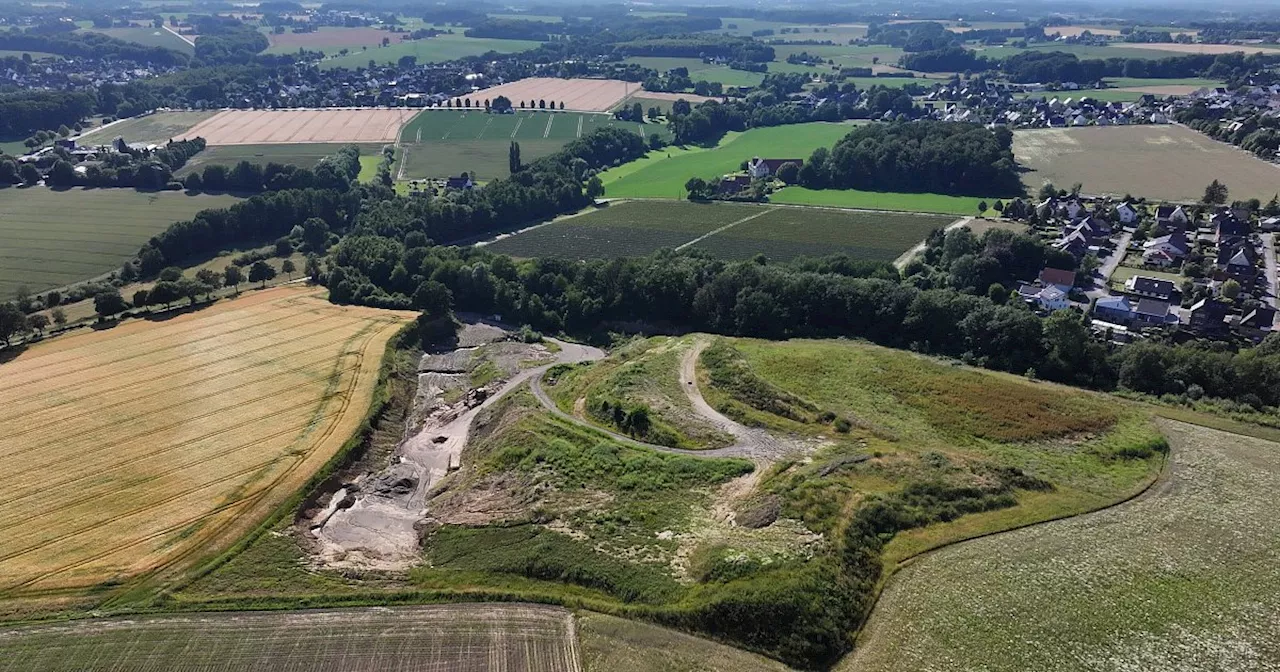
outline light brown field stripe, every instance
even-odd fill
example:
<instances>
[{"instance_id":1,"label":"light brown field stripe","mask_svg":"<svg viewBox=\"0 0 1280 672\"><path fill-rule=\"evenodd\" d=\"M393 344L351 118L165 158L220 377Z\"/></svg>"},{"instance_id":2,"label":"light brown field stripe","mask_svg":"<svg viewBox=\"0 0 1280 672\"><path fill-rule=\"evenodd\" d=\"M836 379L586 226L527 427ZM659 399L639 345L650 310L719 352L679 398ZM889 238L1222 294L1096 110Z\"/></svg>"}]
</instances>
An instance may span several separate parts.
<instances>
[{"instance_id":1,"label":"light brown field stripe","mask_svg":"<svg viewBox=\"0 0 1280 672\"><path fill-rule=\"evenodd\" d=\"M23 430L5 434L8 440L38 432L60 424L71 423L82 418L124 406L138 401L169 394L180 388L164 388L145 394L134 394L116 403L99 405L81 412L68 415L57 411L60 407L84 401L96 396L111 395L127 389L175 376L171 372L143 381L138 381L99 391L76 398L67 399L55 404L46 404L36 413L24 414ZM288 359L296 355L314 349L309 347L285 354L263 362L253 362L239 368L186 382L185 387L232 377L236 374L257 369L265 365ZM332 357L326 356L301 366L272 372L267 377L250 381L235 380L234 385L240 386L262 382L281 376L295 374L329 361ZM42 412L53 412L57 416L53 421L43 424L31 424L31 418ZM187 370L203 369L208 367L199 366Z\"/></svg>"},{"instance_id":2,"label":"light brown field stripe","mask_svg":"<svg viewBox=\"0 0 1280 672\"><path fill-rule=\"evenodd\" d=\"M224 313L208 314L201 315L194 320L175 323L171 321L148 330L148 335L154 335L154 338L133 341L137 346L172 337L172 332L181 332L190 331L189 326L198 323L215 322L220 326L227 326L258 317L258 312L246 314L245 308L259 308L256 304L241 307L237 312L243 317L227 319L217 319L226 317ZM24 362L38 361L42 359L49 359L66 352L72 352L78 350L89 350L99 347L98 343L90 340L83 345L76 345L45 350L33 356L24 358ZM288 319L307 312L315 312L314 309L299 311L282 315L278 320ZM81 356L69 361L78 361L90 358L92 356ZM26 370L39 370L43 367L26 367ZM79 338L76 342L82 342L87 339ZM277 320L271 320L262 324L268 324ZM267 312L276 312L267 307Z\"/></svg>"},{"instance_id":3,"label":"light brown field stripe","mask_svg":"<svg viewBox=\"0 0 1280 672\"><path fill-rule=\"evenodd\" d=\"M135 371L156 367L189 358L194 355L216 352L228 345L278 337L279 331L236 338L234 333L225 333L209 338L203 338L198 341L210 347L183 353L169 359L150 361ZM14 384L7 387L4 391L7 395L15 390L33 385L38 385L70 376L76 376L76 370L51 373L45 377ZM145 352L95 364L94 368L100 370L127 363L150 354ZM95 377L85 377L67 383L74 387L80 387L86 384L114 377L116 373L112 370ZM263 347L245 351L238 351L214 362L265 350L278 345L278 342L272 342ZM303 323L307 325L330 321L339 321L336 316L325 316ZM157 348L154 352L165 352L182 349L186 344L178 343L171 346ZM321 334L348 326L350 322L343 322L337 325L307 335ZM36 388L45 393L56 392L65 388L53 387L51 388ZM218 338L233 338L233 343L207 342ZM12 420L14 417L2 417L0 424Z\"/></svg>"},{"instance_id":4,"label":"light brown field stripe","mask_svg":"<svg viewBox=\"0 0 1280 672\"><path fill-rule=\"evenodd\" d=\"M157 413L162 412L167 409L158 409L157 411L132 418L120 419L113 420L105 424L99 425L86 432L79 432L76 436L83 437L90 436L92 432L99 432L110 429L111 427L128 422L135 422L139 419ZM3 454L5 458L24 454L54 445L61 442L60 437L47 442L38 444L33 446L29 446ZM179 422L173 426L181 426L183 422ZM194 416L192 419L205 416ZM259 350L266 349L261 347Z\"/></svg>"},{"instance_id":5,"label":"light brown field stripe","mask_svg":"<svg viewBox=\"0 0 1280 672\"><path fill-rule=\"evenodd\" d=\"M12 592L35 584L69 570L97 561L128 549L141 543L185 529L191 524L202 519L216 520L218 513L246 504L255 505L310 457L329 437L337 426L336 422L327 425L318 440L314 441L310 450L269 483L252 495L231 503L220 505L207 514L183 522L137 541L81 561L60 567L7 589ZM357 369L349 386L349 392L358 389L361 378L365 373L362 366L364 349L383 330L374 330L360 346L356 355ZM153 566L152 571L160 571L184 560L198 551L199 545L191 544L172 557ZM221 523L205 527L202 531L209 530L208 538L215 538L235 521L225 518ZM338 417L345 413L350 403L350 395L342 395Z\"/></svg>"}]
</instances>

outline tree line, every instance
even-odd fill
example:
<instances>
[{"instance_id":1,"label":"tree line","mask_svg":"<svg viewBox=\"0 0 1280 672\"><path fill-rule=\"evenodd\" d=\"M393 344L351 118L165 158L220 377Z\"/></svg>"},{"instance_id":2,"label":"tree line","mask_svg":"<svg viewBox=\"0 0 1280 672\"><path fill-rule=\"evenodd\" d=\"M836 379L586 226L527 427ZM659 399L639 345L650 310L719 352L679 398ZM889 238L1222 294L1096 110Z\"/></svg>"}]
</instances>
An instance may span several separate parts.
<instances>
[{"instance_id":1,"label":"tree line","mask_svg":"<svg viewBox=\"0 0 1280 672\"><path fill-rule=\"evenodd\" d=\"M161 47L149 47L111 37L105 34L85 31L56 33L43 33L33 30L23 30L15 27L7 31L0 31L0 50L51 53L67 57L128 61L165 67L185 67L191 60L187 54L174 50Z\"/></svg>"}]
</instances>

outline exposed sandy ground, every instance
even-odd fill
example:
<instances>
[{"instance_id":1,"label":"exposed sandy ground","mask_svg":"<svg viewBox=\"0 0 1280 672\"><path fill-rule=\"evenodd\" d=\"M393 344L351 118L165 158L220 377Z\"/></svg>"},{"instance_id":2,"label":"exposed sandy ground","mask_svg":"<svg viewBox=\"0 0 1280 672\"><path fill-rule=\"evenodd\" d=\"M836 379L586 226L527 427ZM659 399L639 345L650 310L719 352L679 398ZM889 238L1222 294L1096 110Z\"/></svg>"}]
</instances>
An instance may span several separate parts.
<instances>
[{"instance_id":1,"label":"exposed sandy ground","mask_svg":"<svg viewBox=\"0 0 1280 672\"><path fill-rule=\"evenodd\" d=\"M317 290L283 287L255 292L193 312L152 321L142 320L38 344L0 368L0 471L7 481L0 525L0 591L11 594L56 587L78 588L163 567L180 567L241 534L307 480L346 441L362 419L375 386L380 359L387 341L412 314L332 305Z\"/></svg>"},{"instance_id":2,"label":"exposed sandy ground","mask_svg":"<svg viewBox=\"0 0 1280 672\"><path fill-rule=\"evenodd\" d=\"M270 110L226 110L186 131L185 138L203 137L209 145L255 145L260 144L393 142L398 138L401 127L421 110L399 107L395 109Z\"/></svg>"},{"instance_id":3,"label":"exposed sandy ground","mask_svg":"<svg viewBox=\"0 0 1280 672\"><path fill-rule=\"evenodd\" d=\"M1244 52L1248 53L1259 52L1271 53L1278 50L1274 45L1241 45L1207 44L1148 43L1132 43L1118 42L1110 46L1117 48L1129 48L1172 52L1176 54L1222 54L1238 52Z\"/></svg>"},{"instance_id":4,"label":"exposed sandy ground","mask_svg":"<svg viewBox=\"0 0 1280 672\"><path fill-rule=\"evenodd\" d=\"M558 104L564 102L564 110L604 112L612 108L626 97L641 91L641 84L619 80L542 78L534 77L520 80L477 91L467 96L460 97L459 100L472 100L472 106L483 106L485 100L491 100L500 95L509 98L517 109L521 102L544 100Z\"/></svg>"},{"instance_id":5,"label":"exposed sandy ground","mask_svg":"<svg viewBox=\"0 0 1280 672\"><path fill-rule=\"evenodd\" d=\"M405 440L397 450L392 464L380 472L366 475L357 480L350 489L335 496L335 501L346 498L349 506L338 510L328 509L315 520L312 533L319 543L318 561L329 566L344 566L401 571L420 560L418 523L427 517L426 505L430 490L458 464L475 418L480 412L529 379L542 373L554 363L591 361L602 358L605 353L595 348L557 341L560 351L551 355L539 346L522 346L527 354L507 357L507 362L497 361L497 366L509 368L504 382L487 390L485 397L471 396L453 404L445 404L429 392L423 395L429 414L419 429ZM510 373L512 360L528 360L540 350L546 364L520 370L516 361L515 373ZM455 369L464 357L455 355L448 357L433 356L428 363ZM515 344L499 343L489 347L502 349ZM459 380L459 390L468 387ZM501 331L488 336L503 336Z\"/></svg>"}]
</instances>

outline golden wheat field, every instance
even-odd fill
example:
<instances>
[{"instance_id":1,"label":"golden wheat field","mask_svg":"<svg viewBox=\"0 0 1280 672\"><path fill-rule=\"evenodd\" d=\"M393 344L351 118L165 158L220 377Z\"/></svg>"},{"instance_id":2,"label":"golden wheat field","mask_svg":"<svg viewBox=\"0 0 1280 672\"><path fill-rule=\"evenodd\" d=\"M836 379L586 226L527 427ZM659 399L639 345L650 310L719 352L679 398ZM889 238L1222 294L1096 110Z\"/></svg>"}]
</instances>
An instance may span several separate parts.
<instances>
[{"instance_id":1,"label":"golden wheat field","mask_svg":"<svg viewBox=\"0 0 1280 672\"><path fill-rule=\"evenodd\" d=\"M411 314L331 305L313 289L274 288L160 321L138 321L36 345L0 368L0 473L5 475L0 523L0 595L47 594L119 581L144 572L183 567L251 528L322 466L354 432L368 409L385 345Z\"/></svg>"}]
</instances>

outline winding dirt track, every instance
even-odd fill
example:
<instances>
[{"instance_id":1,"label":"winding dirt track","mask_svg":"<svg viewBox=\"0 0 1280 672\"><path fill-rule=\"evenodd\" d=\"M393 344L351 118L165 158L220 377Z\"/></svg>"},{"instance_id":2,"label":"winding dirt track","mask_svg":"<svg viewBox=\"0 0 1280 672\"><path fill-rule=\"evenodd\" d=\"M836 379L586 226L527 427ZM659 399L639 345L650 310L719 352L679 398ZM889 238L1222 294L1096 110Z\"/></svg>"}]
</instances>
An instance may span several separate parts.
<instances>
[{"instance_id":1,"label":"winding dirt track","mask_svg":"<svg viewBox=\"0 0 1280 672\"><path fill-rule=\"evenodd\" d=\"M738 457L756 460L770 460L797 451L799 447L779 439L760 429L749 428L723 415L709 405L701 393L696 379L696 361L708 344L705 340L699 339L693 348L686 352L681 362L680 383L696 414L735 438L734 444L723 448L700 450L681 449L642 442L610 430L594 425L561 410L549 397L541 386L542 375L548 367L541 368L530 379L530 386L535 396L548 412L557 417L597 433L604 434L614 441L635 447L651 449L657 451L705 458ZM562 351L561 361L566 361L563 355L568 351ZM580 359L576 361L595 361L591 359ZM563 347L567 344L556 341Z\"/></svg>"}]
</instances>

